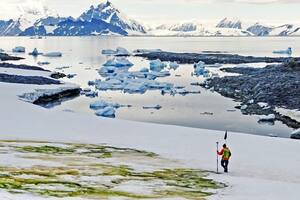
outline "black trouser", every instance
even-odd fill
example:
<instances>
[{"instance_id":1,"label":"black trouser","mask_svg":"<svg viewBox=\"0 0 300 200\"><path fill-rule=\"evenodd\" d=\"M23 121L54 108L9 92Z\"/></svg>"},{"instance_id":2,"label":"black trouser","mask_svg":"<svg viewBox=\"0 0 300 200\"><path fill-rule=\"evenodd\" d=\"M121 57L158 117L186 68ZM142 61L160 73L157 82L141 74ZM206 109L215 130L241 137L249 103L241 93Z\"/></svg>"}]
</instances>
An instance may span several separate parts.
<instances>
[{"instance_id":1,"label":"black trouser","mask_svg":"<svg viewBox=\"0 0 300 200\"><path fill-rule=\"evenodd\" d=\"M224 172L228 172L228 167L229 161L227 160L223 160L222 158L221 162L221 166L224 168Z\"/></svg>"}]
</instances>

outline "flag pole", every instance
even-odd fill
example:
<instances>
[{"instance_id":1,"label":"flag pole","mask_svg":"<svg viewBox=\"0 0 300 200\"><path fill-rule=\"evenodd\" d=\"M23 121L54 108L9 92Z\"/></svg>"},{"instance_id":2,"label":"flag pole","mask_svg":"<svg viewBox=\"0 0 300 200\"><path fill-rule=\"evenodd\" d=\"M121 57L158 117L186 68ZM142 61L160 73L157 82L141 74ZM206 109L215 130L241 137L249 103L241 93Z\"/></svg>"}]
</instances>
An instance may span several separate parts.
<instances>
[{"instance_id":1,"label":"flag pole","mask_svg":"<svg viewBox=\"0 0 300 200\"><path fill-rule=\"evenodd\" d=\"M218 153L217 154L217 175L219 172L219 162ZM218 152L219 148L219 142L216 142L217 152Z\"/></svg>"}]
</instances>

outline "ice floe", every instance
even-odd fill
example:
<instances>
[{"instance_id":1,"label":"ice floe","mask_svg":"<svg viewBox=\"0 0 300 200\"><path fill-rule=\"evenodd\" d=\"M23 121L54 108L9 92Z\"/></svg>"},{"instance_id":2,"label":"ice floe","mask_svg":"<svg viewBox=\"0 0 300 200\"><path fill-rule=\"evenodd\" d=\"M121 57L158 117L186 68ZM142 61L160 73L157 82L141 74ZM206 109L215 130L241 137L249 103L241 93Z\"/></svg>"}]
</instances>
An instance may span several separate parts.
<instances>
[{"instance_id":1,"label":"ice floe","mask_svg":"<svg viewBox=\"0 0 300 200\"><path fill-rule=\"evenodd\" d=\"M293 48L289 47L285 50L276 50L272 52L275 54L286 54L291 55L292 53L292 49Z\"/></svg>"},{"instance_id":2,"label":"ice floe","mask_svg":"<svg viewBox=\"0 0 300 200\"><path fill-rule=\"evenodd\" d=\"M150 61L150 70L153 71L159 72L163 70L167 65L167 64L158 59L156 60L154 60Z\"/></svg>"},{"instance_id":3,"label":"ice floe","mask_svg":"<svg viewBox=\"0 0 300 200\"><path fill-rule=\"evenodd\" d=\"M199 63L194 64L194 74L197 76L209 77L209 72L205 67L205 63L201 61L197 62Z\"/></svg>"},{"instance_id":4,"label":"ice floe","mask_svg":"<svg viewBox=\"0 0 300 200\"><path fill-rule=\"evenodd\" d=\"M131 54L127 49L120 47L119 46L116 50L108 49L106 49L102 50L102 54L105 55L121 56L130 56Z\"/></svg>"},{"instance_id":5,"label":"ice floe","mask_svg":"<svg viewBox=\"0 0 300 200\"><path fill-rule=\"evenodd\" d=\"M162 108L162 106L161 106L157 104L158 105L151 105L143 106L143 109L154 109L158 110Z\"/></svg>"},{"instance_id":6,"label":"ice floe","mask_svg":"<svg viewBox=\"0 0 300 200\"><path fill-rule=\"evenodd\" d=\"M130 107L130 105L123 105L116 103L110 103L103 100L99 100L90 104L90 109L96 110L95 114L98 116L107 117L115 117L115 109L117 109L121 107Z\"/></svg>"},{"instance_id":7,"label":"ice floe","mask_svg":"<svg viewBox=\"0 0 300 200\"><path fill-rule=\"evenodd\" d=\"M175 60L174 62L170 62L169 65L170 69L172 69L176 70L179 66L179 65Z\"/></svg>"},{"instance_id":8,"label":"ice floe","mask_svg":"<svg viewBox=\"0 0 300 200\"><path fill-rule=\"evenodd\" d=\"M115 108L114 108L110 106L106 107L102 109L97 110L95 113L97 116L106 117L114 118L115 116Z\"/></svg>"},{"instance_id":9,"label":"ice floe","mask_svg":"<svg viewBox=\"0 0 300 200\"><path fill-rule=\"evenodd\" d=\"M62 57L62 53L60 52L51 52L43 54L45 57Z\"/></svg>"},{"instance_id":10,"label":"ice floe","mask_svg":"<svg viewBox=\"0 0 300 200\"><path fill-rule=\"evenodd\" d=\"M102 65L104 66L108 66L123 67L129 67L133 66L133 62L132 64L129 60L124 57L114 57L114 58L109 60L104 64Z\"/></svg>"},{"instance_id":11,"label":"ice floe","mask_svg":"<svg viewBox=\"0 0 300 200\"><path fill-rule=\"evenodd\" d=\"M25 53L26 50L25 47L21 46L18 46L14 48L13 47L12 52L17 53Z\"/></svg>"}]
</instances>

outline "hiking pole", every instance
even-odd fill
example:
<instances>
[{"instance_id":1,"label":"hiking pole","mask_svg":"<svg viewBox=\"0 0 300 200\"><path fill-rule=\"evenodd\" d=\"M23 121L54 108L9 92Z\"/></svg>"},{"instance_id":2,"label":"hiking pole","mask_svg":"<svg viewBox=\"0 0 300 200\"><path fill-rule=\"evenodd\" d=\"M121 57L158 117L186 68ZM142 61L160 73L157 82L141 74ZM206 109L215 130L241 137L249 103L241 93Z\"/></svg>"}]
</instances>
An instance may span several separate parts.
<instances>
[{"instance_id":1,"label":"hiking pole","mask_svg":"<svg viewBox=\"0 0 300 200\"><path fill-rule=\"evenodd\" d=\"M217 175L219 172L219 165L218 152L217 155ZM218 145L219 147L219 142L216 142L217 151L217 153L219 149Z\"/></svg>"}]
</instances>

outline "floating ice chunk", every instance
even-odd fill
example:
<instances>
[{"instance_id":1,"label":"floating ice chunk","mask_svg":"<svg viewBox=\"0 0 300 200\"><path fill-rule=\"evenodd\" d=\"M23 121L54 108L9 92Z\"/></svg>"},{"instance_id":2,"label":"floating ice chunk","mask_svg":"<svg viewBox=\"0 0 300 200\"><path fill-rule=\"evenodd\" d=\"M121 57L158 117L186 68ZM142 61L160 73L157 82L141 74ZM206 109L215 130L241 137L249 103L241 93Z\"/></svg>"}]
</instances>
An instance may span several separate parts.
<instances>
[{"instance_id":1,"label":"floating ice chunk","mask_svg":"<svg viewBox=\"0 0 300 200\"><path fill-rule=\"evenodd\" d=\"M115 50L110 49L106 49L102 50L102 54L104 55L108 55L123 56L130 56L130 52L126 49L121 47L119 47Z\"/></svg>"},{"instance_id":2,"label":"floating ice chunk","mask_svg":"<svg viewBox=\"0 0 300 200\"><path fill-rule=\"evenodd\" d=\"M96 111L95 114L98 116L107 117L114 118L115 116L115 109L113 107L109 106L108 106L104 108Z\"/></svg>"},{"instance_id":3,"label":"floating ice chunk","mask_svg":"<svg viewBox=\"0 0 300 200\"><path fill-rule=\"evenodd\" d=\"M127 93L131 94L136 93L144 94L147 90L148 89L146 85L144 84L146 83L140 82L129 82L124 88L124 92Z\"/></svg>"},{"instance_id":4,"label":"floating ice chunk","mask_svg":"<svg viewBox=\"0 0 300 200\"><path fill-rule=\"evenodd\" d=\"M133 63L132 63L127 59L124 57L116 57L114 58L109 60L102 66L108 66L123 67L129 67L133 66Z\"/></svg>"},{"instance_id":5,"label":"floating ice chunk","mask_svg":"<svg viewBox=\"0 0 300 200\"><path fill-rule=\"evenodd\" d=\"M272 52L275 54L286 54L291 55L292 53L292 48L291 47L287 47L289 48L285 50L278 50Z\"/></svg>"},{"instance_id":6,"label":"floating ice chunk","mask_svg":"<svg viewBox=\"0 0 300 200\"><path fill-rule=\"evenodd\" d=\"M115 55L116 53L116 51L111 49L104 49L103 51L102 49L102 54L105 55Z\"/></svg>"},{"instance_id":7,"label":"floating ice chunk","mask_svg":"<svg viewBox=\"0 0 300 200\"><path fill-rule=\"evenodd\" d=\"M100 101L97 101L93 103L90 104L90 108L94 110L97 110L102 109L109 106L114 108L117 109L121 107L130 107L130 105L123 105L116 103L109 103L103 100L98 100Z\"/></svg>"},{"instance_id":8,"label":"floating ice chunk","mask_svg":"<svg viewBox=\"0 0 300 200\"><path fill-rule=\"evenodd\" d=\"M205 69L205 63L201 61L197 62L199 63L194 64L194 72L196 76L202 76L200 75L207 77L209 76L209 71Z\"/></svg>"},{"instance_id":9,"label":"floating ice chunk","mask_svg":"<svg viewBox=\"0 0 300 200\"><path fill-rule=\"evenodd\" d=\"M153 105L143 106L143 109L154 109L158 110L162 108L162 106L161 106L157 104L158 105Z\"/></svg>"},{"instance_id":10,"label":"floating ice chunk","mask_svg":"<svg viewBox=\"0 0 300 200\"><path fill-rule=\"evenodd\" d=\"M24 49L26 48L22 46L18 46L14 48L11 50L15 53L24 53L26 49Z\"/></svg>"},{"instance_id":11,"label":"floating ice chunk","mask_svg":"<svg viewBox=\"0 0 300 200\"><path fill-rule=\"evenodd\" d=\"M106 102L102 100L98 100L100 101L97 101L93 103L90 104L90 108L95 110L102 109L109 106L109 103Z\"/></svg>"},{"instance_id":12,"label":"floating ice chunk","mask_svg":"<svg viewBox=\"0 0 300 200\"><path fill-rule=\"evenodd\" d=\"M88 91L90 92L85 92L85 96L88 97L94 98L98 96L98 92L94 91Z\"/></svg>"},{"instance_id":13,"label":"floating ice chunk","mask_svg":"<svg viewBox=\"0 0 300 200\"><path fill-rule=\"evenodd\" d=\"M263 121L261 122L266 121L271 121L271 122L275 121L276 117L274 114L268 114L270 115L261 116L259 117L259 121Z\"/></svg>"},{"instance_id":14,"label":"floating ice chunk","mask_svg":"<svg viewBox=\"0 0 300 200\"><path fill-rule=\"evenodd\" d=\"M163 70L166 66L166 64L162 62L160 61L162 60L156 59L158 60L154 60L150 62L150 70L153 71L159 72Z\"/></svg>"},{"instance_id":15,"label":"floating ice chunk","mask_svg":"<svg viewBox=\"0 0 300 200\"><path fill-rule=\"evenodd\" d=\"M36 56L41 55L43 53L39 53L37 49L38 48L34 48L34 50L30 53L29 54L29 55Z\"/></svg>"},{"instance_id":16,"label":"floating ice chunk","mask_svg":"<svg viewBox=\"0 0 300 200\"><path fill-rule=\"evenodd\" d=\"M0 48L0 53L3 53L4 51L4 50Z\"/></svg>"},{"instance_id":17,"label":"floating ice chunk","mask_svg":"<svg viewBox=\"0 0 300 200\"><path fill-rule=\"evenodd\" d=\"M130 52L126 49L121 47L118 47L116 50L116 55L119 56L130 56Z\"/></svg>"},{"instance_id":18,"label":"floating ice chunk","mask_svg":"<svg viewBox=\"0 0 300 200\"><path fill-rule=\"evenodd\" d=\"M50 53L45 53L44 56L47 57L62 57L62 53L60 52L48 52Z\"/></svg>"},{"instance_id":19,"label":"floating ice chunk","mask_svg":"<svg viewBox=\"0 0 300 200\"><path fill-rule=\"evenodd\" d=\"M176 70L179 66L179 65L175 60L174 62L170 62L169 65L170 68Z\"/></svg>"}]
</instances>

